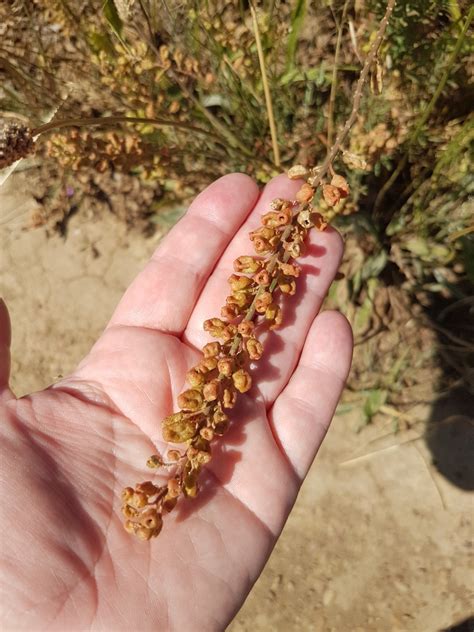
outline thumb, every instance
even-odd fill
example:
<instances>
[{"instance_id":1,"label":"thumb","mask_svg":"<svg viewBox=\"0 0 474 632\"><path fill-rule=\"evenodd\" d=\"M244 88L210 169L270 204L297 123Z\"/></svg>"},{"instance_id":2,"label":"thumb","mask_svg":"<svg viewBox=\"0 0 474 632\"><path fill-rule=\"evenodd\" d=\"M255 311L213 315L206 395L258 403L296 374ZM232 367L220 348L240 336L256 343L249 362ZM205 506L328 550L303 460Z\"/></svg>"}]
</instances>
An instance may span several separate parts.
<instances>
[{"instance_id":1,"label":"thumb","mask_svg":"<svg viewBox=\"0 0 474 632\"><path fill-rule=\"evenodd\" d=\"M10 357L11 331L10 320L7 307L4 301L0 297L0 398L4 397L7 394L11 395L8 386L10 371Z\"/></svg>"}]
</instances>

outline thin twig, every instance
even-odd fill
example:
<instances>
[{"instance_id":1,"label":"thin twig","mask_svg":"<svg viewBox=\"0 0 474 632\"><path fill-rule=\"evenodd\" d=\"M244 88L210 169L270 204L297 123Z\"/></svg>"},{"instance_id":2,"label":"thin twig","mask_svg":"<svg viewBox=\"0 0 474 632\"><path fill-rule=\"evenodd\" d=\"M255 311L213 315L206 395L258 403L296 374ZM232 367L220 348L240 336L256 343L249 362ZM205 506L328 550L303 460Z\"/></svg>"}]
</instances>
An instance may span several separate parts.
<instances>
[{"instance_id":1,"label":"thin twig","mask_svg":"<svg viewBox=\"0 0 474 632\"><path fill-rule=\"evenodd\" d=\"M280 153L278 145L276 127L273 110L272 100L267 78L265 60L261 41L256 12L252 2L250 2L250 7L257 50L263 86L266 106L270 129L275 166L279 167L281 163L280 158Z\"/></svg>"},{"instance_id":2,"label":"thin twig","mask_svg":"<svg viewBox=\"0 0 474 632\"><path fill-rule=\"evenodd\" d=\"M73 118L56 121L52 121L46 124L40 126L32 130L32 135L35 136L43 134L51 130L67 127L112 125L119 123L143 123L161 126L165 126L176 127L190 130L210 136L215 136L207 130L199 127L178 121L174 121L158 118L114 116L99 118L95 117Z\"/></svg>"},{"instance_id":3,"label":"thin twig","mask_svg":"<svg viewBox=\"0 0 474 632\"><path fill-rule=\"evenodd\" d=\"M313 188L317 188L325 176L342 147L345 140L357 117L364 87L373 64L376 58L379 48L384 36L391 15L396 2L396 0L388 0L386 11L384 17L380 23L378 31L365 61L356 86L353 97L353 105L352 110L342 129L336 138L335 142L328 154L312 184Z\"/></svg>"}]
</instances>

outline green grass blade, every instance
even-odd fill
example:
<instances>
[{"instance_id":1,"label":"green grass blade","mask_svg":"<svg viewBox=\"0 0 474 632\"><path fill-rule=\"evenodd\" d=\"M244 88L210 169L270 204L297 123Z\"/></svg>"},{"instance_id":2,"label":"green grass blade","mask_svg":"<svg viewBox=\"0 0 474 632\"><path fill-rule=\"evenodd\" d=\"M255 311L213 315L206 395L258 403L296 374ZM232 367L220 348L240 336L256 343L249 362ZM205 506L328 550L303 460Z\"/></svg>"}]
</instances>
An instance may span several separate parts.
<instances>
[{"instance_id":1,"label":"green grass blade","mask_svg":"<svg viewBox=\"0 0 474 632\"><path fill-rule=\"evenodd\" d=\"M296 4L291 17L291 30L288 38L287 51L287 60L286 69L287 71L293 67L295 63L295 59L298 40L305 16L307 7L306 0L297 0Z\"/></svg>"}]
</instances>

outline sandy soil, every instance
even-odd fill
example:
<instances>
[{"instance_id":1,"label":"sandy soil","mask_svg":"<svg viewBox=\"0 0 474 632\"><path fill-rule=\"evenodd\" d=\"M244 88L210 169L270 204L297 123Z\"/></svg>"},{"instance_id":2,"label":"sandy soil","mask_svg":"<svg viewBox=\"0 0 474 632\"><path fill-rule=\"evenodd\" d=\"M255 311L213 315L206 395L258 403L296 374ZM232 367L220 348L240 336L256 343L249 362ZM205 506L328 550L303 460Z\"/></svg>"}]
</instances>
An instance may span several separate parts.
<instances>
[{"instance_id":1,"label":"sandy soil","mask_svg":"<svg viewBox=\"0 0 474 632\"><path fill-rule=\"evenodd\" d=\"M284 532L266 568L231 627L230 632L297 631L439 631L467 619L473 610L468 586L473 585L472 560L472 529L473 504L469 484L462 490L430 467L431 456L425 443L416 433L392 437L369 444L375 437L388 431L375 426L356 434L357 415L337 415L324 445L305 483ZM8 304L13 322L13 385L18 395L48 385L60 374L66 374L88 350L104 326L121 293L155 248L159 236L147 239L130 231L110 214L87 221L81 216L71 217L65 237L47 233L46 229L22 230L26 214L34 207L27 175L21 174L11 178L0 191L0 293ZM343 462L375 449L375 454L347 463Z\"/></svg>"}]
</instances>

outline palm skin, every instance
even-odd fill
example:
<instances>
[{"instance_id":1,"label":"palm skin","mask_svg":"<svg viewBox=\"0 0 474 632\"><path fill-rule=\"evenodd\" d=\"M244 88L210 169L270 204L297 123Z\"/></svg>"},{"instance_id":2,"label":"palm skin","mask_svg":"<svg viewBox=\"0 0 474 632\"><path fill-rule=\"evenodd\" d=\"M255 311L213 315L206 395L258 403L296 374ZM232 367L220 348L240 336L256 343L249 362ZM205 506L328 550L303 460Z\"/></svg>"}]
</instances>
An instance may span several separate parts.
<instances>
[{"instance_id":1,"label":"palm skin","mask_svg":"<svg viewBox=\"0 0 474 632\"><path fill-rule=\"evenodd\" d=\"M2 593L2 629L115 630L223 630L239 609L271 552L329 424L349 369L352 347L351 331L345 319L334 311L316 315L340 261L342 242L334 230L313 234L296 295L285 302L283 327L265 340L265 354L254 371L254 385L232 412L233 423L227 434L214 445L213 457L201 480L201 492L195 500L182 500L167 517L160 537L145 544L125 533L120 512L120 489L152 477L143 465L150 454L167 452L161 437L160 420L171 412L184 385L185 373L200 357L199 348L209 340L201 322L217 314L227 292L234 257L252 253L247 235L274 197L292 198L300 185L281 176L273 180L261 193L248 177L236 173L218 180L197 198L126 293L102 336L74 373L45 390L17 400L8 387L9 324L5 306L0 304L0 395L2 447Z\"/></svg>"}]
</instances>

